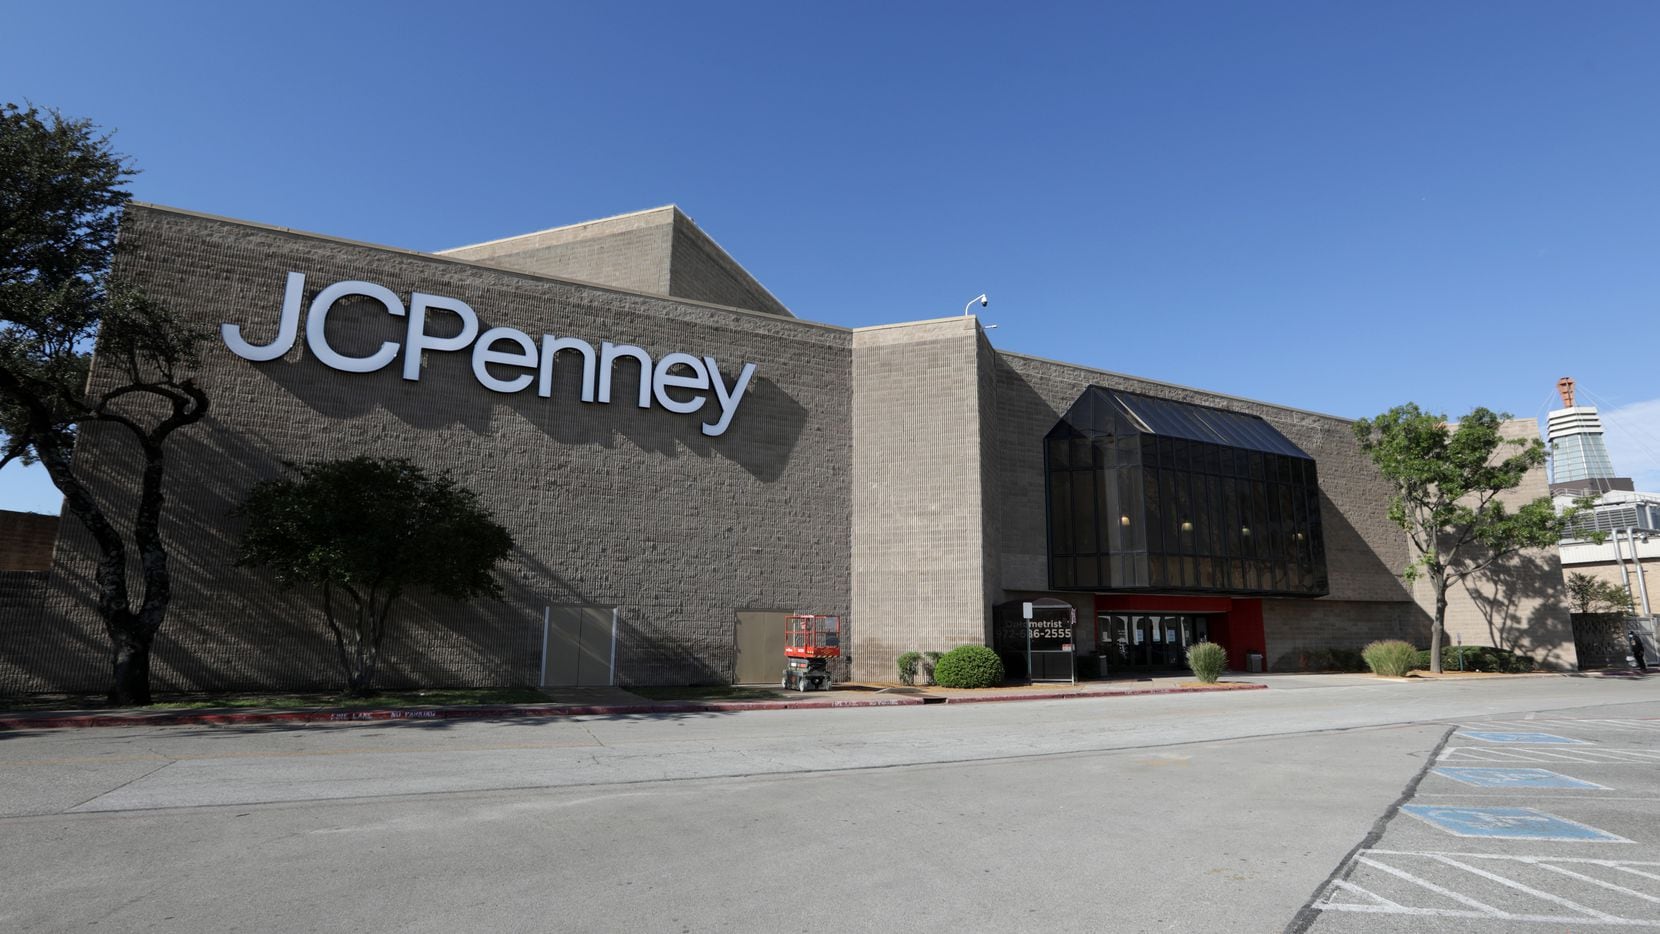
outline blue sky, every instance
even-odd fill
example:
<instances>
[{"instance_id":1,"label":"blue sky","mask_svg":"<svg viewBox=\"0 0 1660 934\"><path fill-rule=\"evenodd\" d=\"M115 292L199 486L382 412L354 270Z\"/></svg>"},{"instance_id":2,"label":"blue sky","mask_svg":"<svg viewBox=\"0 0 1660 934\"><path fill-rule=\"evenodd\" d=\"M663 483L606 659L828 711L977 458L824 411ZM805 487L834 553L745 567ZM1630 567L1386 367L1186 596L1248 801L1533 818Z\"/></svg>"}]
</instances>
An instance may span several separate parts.
<instances>
[{"instance_id":1,"label":"blue sky","mask_svg":"<svg viewBox=\"0 0 1660 934\"><path fill-rule=\"evenodd\" d=\"M1660 304L1660 3L1455 3L726 4L14 3L7 6L0 93L97 120L144 171L132 188L144 200L412 249L436 249L676 202L801 317L851 326L954 314L981 291L1000 347L1347 416L1367 416L1407 400L1456 415L1477 404L1542 418L1558 376L1571 375L1603 410L1617 467L1660 489L1660 387L1654 378ZM0 507L56 511L56 495L37 475L12 467L0 473Z\"/></svg>"}]
</instances>

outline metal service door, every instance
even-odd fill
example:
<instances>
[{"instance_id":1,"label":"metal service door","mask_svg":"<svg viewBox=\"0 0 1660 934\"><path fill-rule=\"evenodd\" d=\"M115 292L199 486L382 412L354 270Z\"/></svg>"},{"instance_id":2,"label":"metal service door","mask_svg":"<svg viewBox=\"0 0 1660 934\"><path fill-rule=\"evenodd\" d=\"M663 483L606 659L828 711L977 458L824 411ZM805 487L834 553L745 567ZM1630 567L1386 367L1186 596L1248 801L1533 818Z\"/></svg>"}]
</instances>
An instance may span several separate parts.
<instances>
[{"instance_id":1,"label":"metal service door","mask_svg":"<svg viewBox=\"0 0 1660 934\"><path fill-rule=\"evenodd\" d=\"M734 684L777 684L784 666L785 620L789 613L782 611L739 611L736 622Z\"/></svg>"},{"instance_id":2,"label":"metal service door","mask_svg":"<svg viewBox=\"0 0 1660 934\"><path fill-rule=\"evenodd\" d=\"M546 608L543 629L544 636L541 686L606 686L613 683L615 635L617 611L612 608L585 606L552 606Z\"/></svg>"}]
</instances>

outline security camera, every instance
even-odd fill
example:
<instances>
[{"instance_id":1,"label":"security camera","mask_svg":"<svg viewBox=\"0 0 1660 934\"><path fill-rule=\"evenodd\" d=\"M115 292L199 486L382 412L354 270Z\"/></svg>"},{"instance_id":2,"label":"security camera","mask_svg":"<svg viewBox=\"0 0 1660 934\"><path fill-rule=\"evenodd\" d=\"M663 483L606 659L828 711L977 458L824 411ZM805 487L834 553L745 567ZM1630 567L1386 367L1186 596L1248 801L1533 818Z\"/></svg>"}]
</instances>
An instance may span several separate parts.
<instances>
[{"instance_id":1,"label":"security camera","mask_svg":"<svg viewBox=\"0 0 1660 934\"><path fill-rule=\"evenodd\" d=\"M989 297L983 293L978 299L979 303L983 308L989 305Z\"/></svg>"}]
</instances>

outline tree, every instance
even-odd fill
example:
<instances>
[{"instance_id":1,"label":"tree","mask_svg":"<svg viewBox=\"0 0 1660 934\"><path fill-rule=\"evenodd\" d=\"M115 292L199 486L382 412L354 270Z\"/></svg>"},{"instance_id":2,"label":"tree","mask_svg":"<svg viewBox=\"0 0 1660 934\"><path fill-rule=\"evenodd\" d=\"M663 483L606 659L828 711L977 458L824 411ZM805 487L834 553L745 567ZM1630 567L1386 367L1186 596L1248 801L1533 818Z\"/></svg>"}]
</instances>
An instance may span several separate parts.
<instances>
[{"instance_id":1,"label":"tree","mask_svg":"<svg viewBox=\"0 0 1660 934\"><path fill-rule=\"evenodd\" d=\"M1571 603L1577 613L1606 612L1629 612L1632 607L1631 595L1627 589L1583 573L1576 572L1569 575L1565 583Z\"/></svg>"},{"instance_id":2,"label":"tree","mask_svg":"<svg viewBox=\"0 0 1660 934\"><path fill-rule=\"evenodd\" d=\"M95 572L96 606L110 641L112 672L109 700L115 704L149 704L149 649L166 616L171 594L168 554L160 532L166 441L176 431L203 419L210 400L187 374L197 363L197 347L205 335L135 289L113 285L109 279L120 210L129 197L123 185L135 172L88 120L67 120L56 112L0 104L0 462L40 463L63 495L65 508L89 531L100 553ZM127 540L89 490L73 459L75 441L84 425L112 425L135 438L142 461L140 490L129 528L140 570L142 593L135 608L129 585ZM94 343L100 365L96 384L88 386Z\"/></svg>"},{"instance_id":3,"label":"tree","mask_svg":"<svg viewBox=\"0 0 1660 934\"><path fill-rule=\"evenodd\" d=\"M237 565L269 568L285 588L304 585L320 588L325 614L347 682L348 693L359 696L372 693L382 643L396 603L406 591L417 587L457 600L483 596L500 599L502 591L491 571L514 547L510 534L479 505L477 494L457 485L447 473L431 478L407 460L360 457L289 467L296 475L258 483L235 513L246 520ZM341 594L349 604L349 612L336 613Z\"/></svg>"},{"instance_id":4,"label":"tree","mask_svg":"<svg viewBox=\"0 0 1660 934\"><path fill-rule=\"evenodd\" d=\"M1559 516L1548 496L1534 499L1511 512L1499 498L1519 486L1527 472L1544 464L1545 450L1539 438L1506 440L1499 429L1507 417L1479 407L1452 427L1444 415L1429 414L1409 403L1353 425L1359 443L1394 489L1388 516L1407 533L1415 556L1404 571L1407 581L1426 575L1436 598L1429 656L1432 672L1440 673L1448 588L1525 549L1555 546L1572 511Z\"/></svg>"}]
</instances>

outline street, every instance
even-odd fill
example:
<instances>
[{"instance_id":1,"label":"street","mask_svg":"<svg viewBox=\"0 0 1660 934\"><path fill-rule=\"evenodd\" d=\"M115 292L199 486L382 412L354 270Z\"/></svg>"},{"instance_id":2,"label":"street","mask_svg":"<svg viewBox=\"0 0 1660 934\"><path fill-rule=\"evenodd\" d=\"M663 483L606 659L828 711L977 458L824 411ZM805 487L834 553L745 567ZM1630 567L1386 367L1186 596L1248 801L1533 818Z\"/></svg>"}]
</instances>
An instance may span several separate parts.
<instances>
[{"instance_id":1,"label":"street","mask_svg":"<svg viewBox=\"0 0 1660 934\"><path fill-rule=\"evenodd\" d=\"M7 930L232 931L1231 931L1562 930L1660 925L1660 680L1530 677L1413 683L1340 676L1269 676L1269 691L947 706L494 722L460 721L237 728L118 728L0 733L0 926Z\"/></svg>"}]
</instances>

